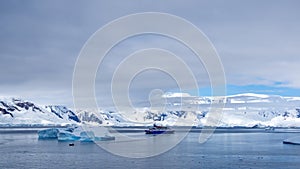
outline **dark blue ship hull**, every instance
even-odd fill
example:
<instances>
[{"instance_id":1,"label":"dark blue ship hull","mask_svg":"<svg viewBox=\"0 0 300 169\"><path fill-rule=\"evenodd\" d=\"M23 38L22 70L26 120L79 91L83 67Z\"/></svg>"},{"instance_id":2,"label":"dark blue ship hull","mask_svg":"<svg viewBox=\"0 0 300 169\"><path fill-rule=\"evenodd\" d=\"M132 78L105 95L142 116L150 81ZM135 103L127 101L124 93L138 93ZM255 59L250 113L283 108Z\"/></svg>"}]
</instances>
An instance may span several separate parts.
<instances>
[{"instance_id":1,"label":"dark blue ship hull","mask_svg":"<svg viewBox=\"0 0 300 169\"><path fill-rule=\"evenodd\" d=\"M175 131L170 129L166 130L153 130L149 129L144 131L146 132L144 133L149 134L173 134L174 132Z\"/></svg>"}]
</instances>

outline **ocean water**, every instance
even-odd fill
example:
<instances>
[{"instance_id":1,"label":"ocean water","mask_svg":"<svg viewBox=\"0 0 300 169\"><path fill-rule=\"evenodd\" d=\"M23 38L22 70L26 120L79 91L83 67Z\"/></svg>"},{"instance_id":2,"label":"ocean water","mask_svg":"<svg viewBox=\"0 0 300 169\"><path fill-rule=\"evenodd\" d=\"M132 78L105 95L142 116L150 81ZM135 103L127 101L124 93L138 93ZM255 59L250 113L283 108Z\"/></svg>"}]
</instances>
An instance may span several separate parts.
<instances>
[{"instance_id":1,"label":"ocean water","mask_svg":"<svg viewBox=\"0 0 300 169\"><path fill-rule=\"evenodd\" d=\"M189 134L176 146L170 150L157 156L146 158L130 158L118 156L110 153L104 150L96 144L75 142L75 146L69 146L69 142L59 142L56 140L38 140L38 135L34 132L6 132L0 132L0 169L44 169L53 168L72 169L125 168L158 169L207 168L217 168L236 169L240 168L275 169L290 169L300 169L300 146L282 144L282 140L292 137L298 136L299 133L284 132L276 133L254 132L244 132L240 133L223 131L215 134L204 144L198 144L199 133L194 132ZM149 141L160 141L166 142L173 137L167 136L158 140L158 137L149 137ZM142 133L137 132L129 134L139 137L147 137ZM130 147L133 149L137 147Z\"/></svg>"}]
</instances>

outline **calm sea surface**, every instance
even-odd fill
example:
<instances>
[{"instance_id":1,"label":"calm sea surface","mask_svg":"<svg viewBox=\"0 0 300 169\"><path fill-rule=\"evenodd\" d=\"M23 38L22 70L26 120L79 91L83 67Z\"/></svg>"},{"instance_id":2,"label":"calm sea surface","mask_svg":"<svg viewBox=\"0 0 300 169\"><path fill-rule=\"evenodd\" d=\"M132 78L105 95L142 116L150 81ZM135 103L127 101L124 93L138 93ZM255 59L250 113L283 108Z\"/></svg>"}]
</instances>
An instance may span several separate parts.
<instances>
[{"instance_id":1,"label":"calm sea surface","mask_svg":"<svg viewBox=\"0 0 300 169\"><path fill-rule=\"evenodd\" d=\"M270 133L258 132L227 132L224 130L213 135L205 144L198 144L199 133L189 133L183 141L169 151L160 155L153 157L137 159L122 157L107 152L96 144L75 142L75 146L70 147L68 142L59 142L56 140L38 140L38 135L34 132L0 132L0 169L40 169L44 168L63 169L73 169L77 168L81 169L106 168L126 168L130 169L137 168L153 169L196 168L230 168L234 169L243 168L252 168L262 169L266 168L275 169L287 169L291 168L296 169L300 169L300 146L282 144L282 140L300 135L300 133L290 132ZM141 132L135 133L128 133L137 137L147 137ZM149 141L157 141L158 138L153 137L149 137ZM167 141L173 137L167 136L161 141Z\"/></svg>"}]
</instances>

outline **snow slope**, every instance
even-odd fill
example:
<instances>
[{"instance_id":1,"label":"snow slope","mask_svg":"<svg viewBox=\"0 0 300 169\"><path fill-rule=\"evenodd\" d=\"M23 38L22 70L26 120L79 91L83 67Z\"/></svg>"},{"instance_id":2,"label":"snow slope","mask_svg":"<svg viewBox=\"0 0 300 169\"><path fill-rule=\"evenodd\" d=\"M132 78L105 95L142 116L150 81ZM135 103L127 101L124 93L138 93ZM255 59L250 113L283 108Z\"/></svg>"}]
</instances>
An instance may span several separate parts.
<instances>
[{"instance_id":1,"label":"snow slope","mask_svg":"<svg viewBox=\"0 0 300 169\"><path fill-rule=\"evenodd\" d=\"M41 125L60 125L71 124L80 122L76 115L70 110L65 107L55 106L47 106L45 107L37 105L34 103L29 101L25 101L21 99L13 98L2 98L0 101L0 124L3 125L30 125L38 124Z\"/></svg>"},{"instance_id":2,"label":"snow slope","mask_svg":"<svg viewBox=\"0 0 300 169\"><path fill-rule=\"evenodd\" d=\"M162 112L148 111L139 111L140 116L145 117L149 121L148 119L164 121L164 123L171 125L188 125L205 126L209 115L213 117L214 115L208 112L212 103L220 103L225 104L222 113L222 117L219 121L219 126L226 127L240 126L251 127L256 126L295 127L300 127L300 97L284 97L276 95L268 95L249 93L220 97L196 97L186 94L172 93L168 93L162 96L167 99L167 110Z\"/></svg>"},{"instance_id":3,"label":"snow slope","mask_svg":"<svg viewBox=\"0 0 300 169\"><path fill-rule=\"evenodd\" d=\"M112 126L148 126L158 122L165 125L174 126L206 126L209 117L215 117L210 111L212 103L224 103L224 107L222 111L222 118L218 119L218 126L227 127L240 126L251 127L258 126L263 127L267 126L282 127L300 127L300 97L285 97L274 95L265 95L249 93L222 97L197 97L186 94L174 93L176 94L168 93L162 96L167 100L165 109L136 108L134 112L119 112L104 110L80 110L76 112L71 110L64 106L40 106L28 101L13 98L9 99L0 99L0 124L7 124L11 125L18 124L39 124L43 125L56 124L86 124Z\"/></svg>"}]
</instances>

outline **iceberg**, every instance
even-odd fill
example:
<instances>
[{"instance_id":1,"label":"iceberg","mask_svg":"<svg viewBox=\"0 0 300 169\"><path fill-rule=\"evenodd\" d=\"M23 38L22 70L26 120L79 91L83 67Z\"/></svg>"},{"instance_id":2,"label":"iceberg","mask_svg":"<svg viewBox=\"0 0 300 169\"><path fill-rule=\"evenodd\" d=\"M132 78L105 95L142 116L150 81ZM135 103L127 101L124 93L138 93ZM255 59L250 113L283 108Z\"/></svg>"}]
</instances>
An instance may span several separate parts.
<instances>
[{"instance_id":1,"label":"iceberg","mask_svg":"<svg viewBox=\"0 0 300 169\"><path fill-rule=\"evenodd\" d=\"M67 131L62 131L58 133L58 138L57 136L58 141L76 141L80 139L82 137L78 136L74 135L74 134Z\"/></svg>"},{"instance_id":2,"label":"iceberg","mask_svg":"<svg viewBox=\"0 0 300 169\"><path fill-rule=\"evenodd\" d=\"M116 137L105 134L104 136L100 137L95 136L94 132L92 131L82 131L81 129L77 128L68 128L64 129L50 128L51 129L46 129L38 131L39 140L40 139L56 139L59 141L78 141L85 142L104 141L115 140L115 138Z\"/></svg>"},{"instance_id":3,"label":"iceberg","mask_svg":"<svg viewBox=\"0 0 300 169\"><path fill-rule=\"evenodd\" d=\"M85 137L94 138L95 136L94 132L92 131L83 131L80 133L80 137L84 138Z\"/></svg>"},{"instance_id":4,"label":"iceberg","mask_svg":"<svg viewBox=\"0 0 300 169\"><path fill-rule=\"evenodd\" d=\"M81 136L80 141L83 142L87 142L102 141L106 141L115 140L115 137L113 136L109 136L111 135L106 134L103 136L99 137L95 136L94 132L92 131L84 131L80 133L80 138Z\"/></svg>"},{"instance_id":5,"label":"iceberg","mask_svg":"<svg viewBox=\"0 0 300 169\"><path fill-rule=\"evenodd\" d=\"M84 131L80 133L80 138L81 136L80 141L83 142L91 142L95 141L96 137L95 138L94 132L90 131Z\"/></svg>"},{"instance_id":6,"label":"iceberg","mask_svg":"<svg viewBox=\"0 0 300 169\"><path fill-rule=\"evenodd\" d=\"M71 127L69 127L64 130L72 133L76 128L75 126L75 128Z\"/></svg>"},{"instance_id":7,"label":"iceberg","mask_svg":"<svg viewBox=\"0 0 300 169\"><path fill-rule=\"evenodd\" d=\"M80 133L80 138L81 136L80 141L83 142L87 142L102 141L106 141L115 140L115 137L113 136L109 136L111 135L105 134L105 135L100 137L96 137L93 131L84 131Z\"/></svg>"},{"instance_id":8,"label":"iceberg","mask_svg":"<svg viewBox=\"0 0 300 169\"><path fill-rule=\"evenodd\" d=\"M42 139L57 139L58 137L59 129L55 128L49 128L51 129L46 129L38 131L38 135L39 137L37 138Z\"/></svg>"},{"instance_id":9,"label":"iceberg","mask_svg":"<svg viewBox=\"0 0 300 169\"><path fill-rule=\"evenodd\" d=\"M300 145L300 136L298 136L296 137L290 138L283 141L283 144L287 144Z\"/></svg>"}]
</instances>

